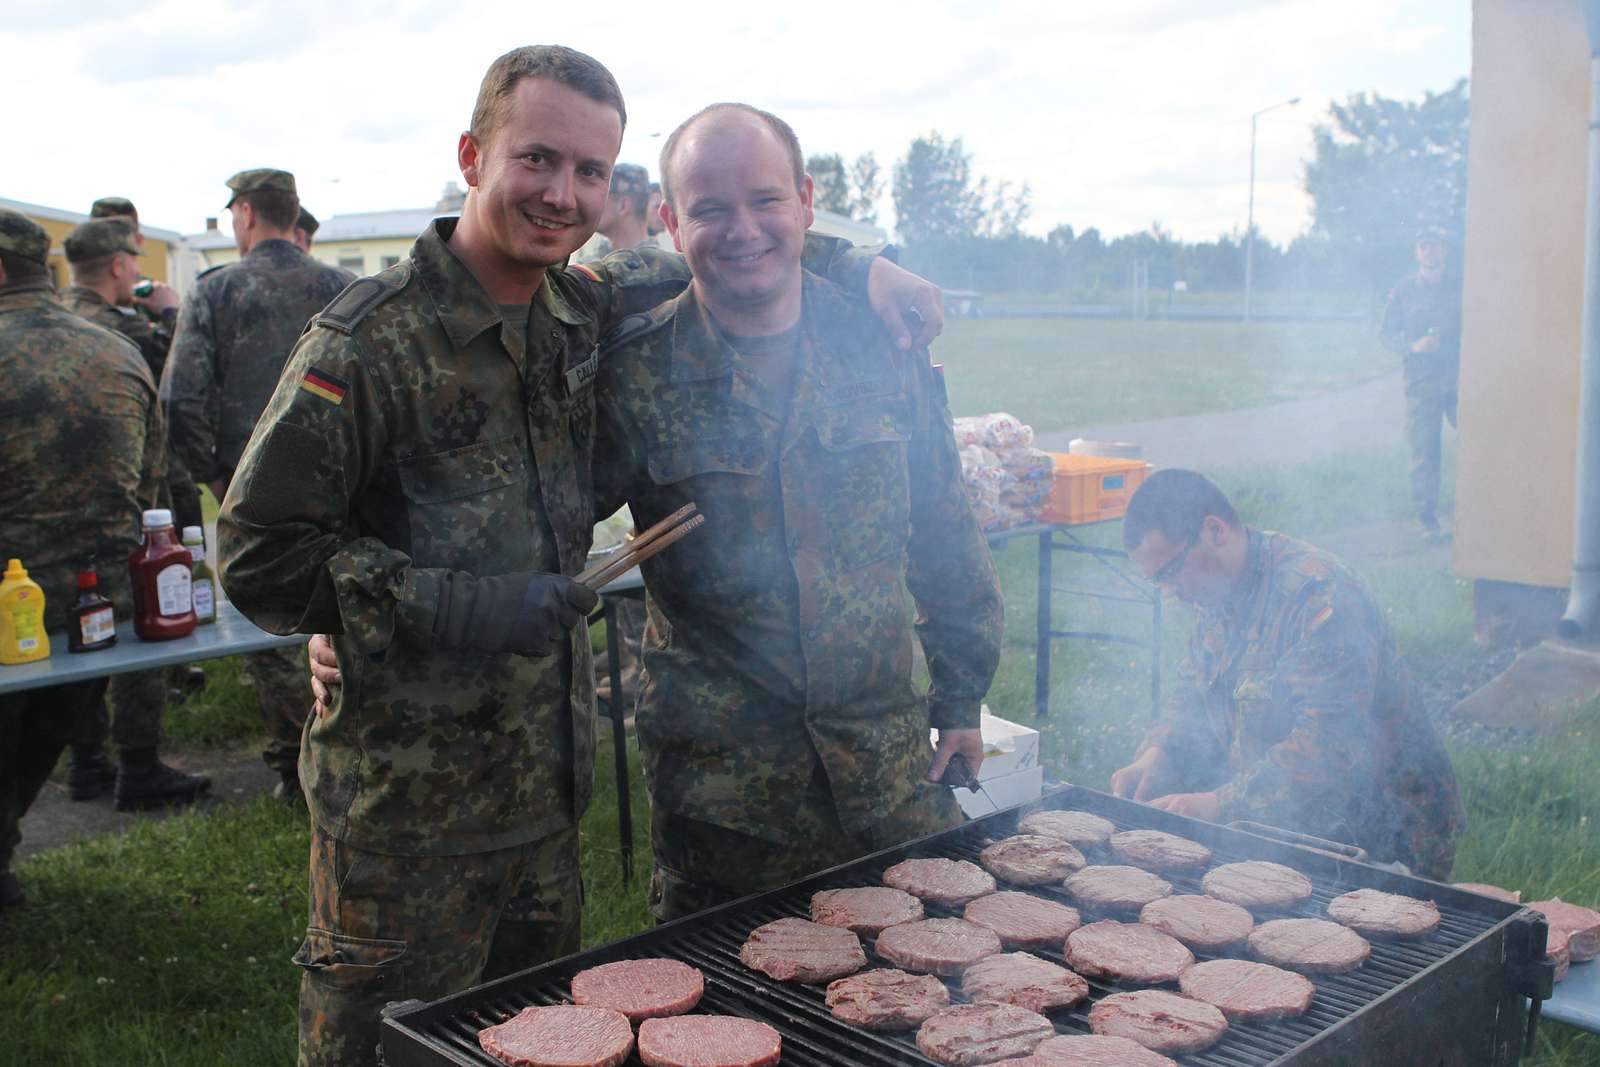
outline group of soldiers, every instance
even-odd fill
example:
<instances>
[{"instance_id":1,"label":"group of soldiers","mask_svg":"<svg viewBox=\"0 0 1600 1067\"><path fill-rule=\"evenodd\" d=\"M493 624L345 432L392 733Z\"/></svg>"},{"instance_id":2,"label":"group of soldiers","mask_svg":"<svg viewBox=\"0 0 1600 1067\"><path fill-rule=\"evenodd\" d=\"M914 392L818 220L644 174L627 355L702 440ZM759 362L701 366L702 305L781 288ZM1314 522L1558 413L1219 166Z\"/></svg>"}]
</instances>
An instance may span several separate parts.
<instances>
[{"instance_id":1,"label":"group of soldiers","mask_svg":"<svg viewBox=\"0 0 1600 1067\"><path fill-rule=\"evenodd\" d=\"M648 241L648 176L615 164L627 115L620 88L601 63L565 47L516 48L490 65L457 155L470 192L458 218L436 219L400 265L355 281L294 248L294 179L282 171L246 171L229 181L240 262L204 274L178 313L157 407L155 379L126 343L63 310L42 273L48 241L0 215L0 358L12 378L39 362L18 405L84 413L74 432L0 433L0 476L30 470L30 495L0 498L0 516L35 515L32 545L64 502L81 522L64 542L93 546L105 571L127 555L137 510L155 500L166 450L224 501L218 527L222 583L233 603L265 630L309 634L318 698L306 722L303 660L252 665L273 739L269 757L304 794L311 822L309 921L300 950L300 1064L372 1064L385 1003L439 995L576 950L580 937L577 825L591 797L596 700L586 626L598 593L577 582L596 522L626 503L640 527L695 502L706 526L645 564L644 682L634 708L651 804L652 912L664 921L961 821L944 773L957 756L975 773L983 762L978 709L998 663L1004 609L992 563L964 495L943 382L925 351L943 321L938 290L877 254L810 233L812 188L795 134L781 118L743 104L716 104L688 118L663 145L658 217L682 257ZM1381 612L1348 567L1287 537L1247 529L1203 476L1178 470L1154 475L1131 502L1126 532L1133 560L1155 584L1203 609L1184 686L1161 727L1113 787L1189 815L1285 822L1371 846L1379 858L1442 874L1460 817L1448 764L1415 707ZM9 697L0 721L33 776L0 793L0 816L25 806L63 741ZM39 549L53 609L82 556ZM57 471L107 467L116 481L49 499ZM572 257L603 226L614 250L590 263ZM914 684L913 647L926 653L927 691Z\"/></svg>"}]
</instances>

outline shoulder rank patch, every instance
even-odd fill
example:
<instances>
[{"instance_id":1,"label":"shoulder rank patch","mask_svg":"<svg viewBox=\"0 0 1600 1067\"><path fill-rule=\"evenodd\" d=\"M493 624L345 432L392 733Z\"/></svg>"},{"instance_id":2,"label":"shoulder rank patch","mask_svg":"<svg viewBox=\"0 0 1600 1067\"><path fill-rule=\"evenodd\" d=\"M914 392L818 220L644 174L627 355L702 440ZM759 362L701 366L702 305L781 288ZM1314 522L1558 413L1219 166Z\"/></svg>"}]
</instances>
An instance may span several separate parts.
<instances>
[{"instance_id":1,"label":"shoulder rank patch","mask_svg":"<svg viewBox=\"0 0 1600 1067\"><path fill-rule=\"evenodd\" d=\"M324 371L312 368L306 371L299 385L300 389L336 405L341 404L350 386L343 379Z\"/></svg>"},{"instance_id":2,"label":"shoulder rank patch","mask_svg":"<svg viewBox=\"0 0 1600 1067\"><path fill-rule=\"evenodd\" d=\"M347 335L376 307L386 299L399 291L399 286L391 286L377 276L361 277L352 282L312 320L314 325L325 326Z\"/></svg>"}]
</instances>

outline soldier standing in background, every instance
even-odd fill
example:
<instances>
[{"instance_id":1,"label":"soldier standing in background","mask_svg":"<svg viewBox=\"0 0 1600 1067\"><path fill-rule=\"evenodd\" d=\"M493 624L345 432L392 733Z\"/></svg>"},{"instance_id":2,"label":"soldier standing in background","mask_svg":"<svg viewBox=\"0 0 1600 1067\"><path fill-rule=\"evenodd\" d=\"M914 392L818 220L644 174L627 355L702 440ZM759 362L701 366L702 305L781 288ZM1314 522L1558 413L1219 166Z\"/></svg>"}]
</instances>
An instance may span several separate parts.
<instances>
[{"instance_id":1,"label":"soldier standing in background","mask_svg":"<svg viewBox=\"0 0 1600 1067\"><path fill-rule=\"evenodd\" d=\"M289 354L308 322L352 281L350 273L316 262L294 245L293 233L300 211L294 177L284 170L260 169L237 173L227 181L234 236L242 259L202 273L183 307L161 389L173 449L199 482L207 484L219 502L223 497L245 444L275 388ZM301 735L308 707L303 688L305 661L301 648L286 648L253 654L245 659L245 671L255 688L268 738L263 760L281 776L278 795L292 802L301 797L297 766Z\"/></svg>"},{"instance_id":2,"label":"soldier standing in background","mask_svg":"<svg viewBox=\"0 0 1600 1067\"><path fill-rule=\"evenodd\" d=\"M6 381L0 420L0 546L20 559L46 595L46 629L61 631L76 595L75 573L92 566L123 619L132 612L126 559L136 545L141 511L156 505L163 446L155 384L136 348L127 340L90 323L60 306L47 268L49 239L43 230L20 214L0 209L0 375ZM0 909L23 903L25 893L9 867L20 838L20 821L46 781L67 741L102 699L108 682L102 679L0 695Z\"/></svg>"},{"instance_id":3,"label":"soldier standing in background","mask_svg":"<svg viewBox=\"0 0 1600 1067\"><path fill-rule=\"evenodd\" d=\"M295 226L293 239L296 246L309 255L311 251L315 233L320 227L320 223L312 213L301 205Z\"/></svg>"},{"instance_id":4,"label":"soldier standing in background","mask_svg":"<svg viewBox=\"0 0 1600 1067\"><path fill-rule=\"evenodd\" d=\"M1384 346L1402 357L1406 403L1405 434L1411 455L1410 480L1413 502L1424 537L1437 541L1441 536L1437 513L1440 478L1442 422L1456 423L1462 305L1461 277L1448 269L1449 243L1443 231L1432 229L1417 234L1414 250L1418 271L1400 282L1390 294L1379 331Z\"/></svg>"},{"instance_id":5,"label":"soldier standing in background","mask_svg":"<svg viewBox=\"0 0 1600 1067\"><path fill-rule=\"evenodd\" d=\"M990 556L964 493L948 410L925 350L898 351L879 319L840 289L802 269L801 241L812 219L811 185L794 132L774 115L726 103L696 114L673 133L661 155L670 230L695 275L689 292L624 325L602 344L594 470L597 516L626 501L640 525L653 524L692 500L706 519L706 529L643 565L652 616L636 722L651 801L652 913L670 920L961 822L953 792L937 780L957 752L975 772L981 761L980 704L999 662L1004 605ZM913 640L924 646L932 685L925 696L913 682Z\"/></svg>"},{"instance_id":6,"label":"soldier standing in background","mask_svg":"<svg viewBox=\"0 0 1600 1067\"><path fill-rule=\"evenodd\" d=\"M209 789L209 778L174 769L159 760L162 714L167 698L164 669L117 674L110 679L109 694L113 715L108 717L100 704L82 734L73 738L67 774L69 794L75 801L91 799L113 784L118 811L193 801ZM133 222L125 217L101 217L79 225L64 240L64 250L73 275L73 283L62 295L62 303L71 311L134 342L154 375L164 364L170 333L160 332L130 307L138 274L137 256L141 254ZM170 326L178 305L176 294L164 285L155 303ZM103 749L107 733L119 749L119 765L113 772Z\"/></svg>"}]
</instances>

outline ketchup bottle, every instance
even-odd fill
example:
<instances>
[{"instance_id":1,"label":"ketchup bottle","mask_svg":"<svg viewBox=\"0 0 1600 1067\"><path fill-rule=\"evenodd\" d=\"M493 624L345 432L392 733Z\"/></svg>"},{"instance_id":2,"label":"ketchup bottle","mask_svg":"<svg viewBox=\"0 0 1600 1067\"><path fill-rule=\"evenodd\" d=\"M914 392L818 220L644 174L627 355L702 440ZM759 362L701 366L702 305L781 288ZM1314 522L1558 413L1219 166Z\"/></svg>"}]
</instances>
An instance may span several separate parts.
<instances>
[{"instance_id":1,"label":"ketchup bottle","mask_svg":"<svg viewBox=\"0 0 1600 1067\"><path fill-rule=\"evenodd\" d=\"M153 509L143 512L143 534L140 545L129 556L129 569L134 601L133 625L138 638L149 641L166 640L190 635L198 622L193 609L191 583L193 559L189 549L181 544L174 529L171 511L164 509Z\"/></svg>"}]
</instances>

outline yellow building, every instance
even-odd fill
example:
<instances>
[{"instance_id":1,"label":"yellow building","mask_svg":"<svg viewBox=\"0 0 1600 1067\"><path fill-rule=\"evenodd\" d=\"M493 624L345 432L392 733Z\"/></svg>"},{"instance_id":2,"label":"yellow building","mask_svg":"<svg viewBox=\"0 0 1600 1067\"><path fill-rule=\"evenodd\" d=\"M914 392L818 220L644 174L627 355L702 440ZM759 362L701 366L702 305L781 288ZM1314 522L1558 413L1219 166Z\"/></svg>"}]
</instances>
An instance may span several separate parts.
<instances>
[{"instance_id":1,"label":"yellow building","mask_svg":"<svg viewBox=\"0 0 1600 1067\"><path fill-rule=\"evenodd\" d=\"M64 288L70 283L70 273L63 249L63 240L75 227L88 219L87 213L80 213L19 201L0 199L0 207L21 213L44 228L51 238L49 265L57 287ZM147 277L170 284L182 292L184 280L180 267L185 257L183 253L184 237L177 232L144 225L141 219L141 230L145 238L144 253L140 260L141 271Z\"/></svg>"}]
</instances>

